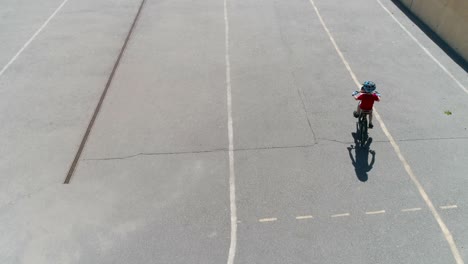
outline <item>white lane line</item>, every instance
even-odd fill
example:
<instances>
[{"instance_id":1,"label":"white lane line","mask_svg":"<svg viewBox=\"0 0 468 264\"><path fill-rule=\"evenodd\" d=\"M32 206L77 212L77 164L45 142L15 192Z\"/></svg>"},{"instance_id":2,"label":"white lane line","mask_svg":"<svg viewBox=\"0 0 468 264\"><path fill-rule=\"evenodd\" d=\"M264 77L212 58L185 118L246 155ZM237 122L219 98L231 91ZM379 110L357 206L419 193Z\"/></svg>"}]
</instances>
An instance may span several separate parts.
<instances>
[{"instance_id":1,"label":"white lane line","mask_svg":"<svg viewBox=\"0 0 468 264\"><path fill-rule=\"evenodd\" d=\"M262 223L265 222L270 222L277 221L277 218L265 218L257 220Z\"/></svg>"},{"instance_id":2,"label":"white lane line","mask_svg":"<svg viewBox=\"0 0 468 264\"><path fill-rule=\"evenodd\" d=\"M313 219L313 216L311 215L306 215L302 216L297 216L296 219L299 220L309 219Z\"/></svg>"},{"instance_id":3,"label":"white lane line","mask_svg":"<svg viewBox=\"0 0 468 264\"><path fill-rule=\"evenodd\" d=\"M404 212L408 212L417 211L421 210L421 208L406 208L408 209L403 209L400 211Z\"/></svg>"},{"instance_id":4,"label":"white lane line","mask_svg":"<svg viewBox=\"0 0 468 264\"><path fill-rule=\"evenodd\" d=\"M344 213L342 214L337 214L331 215L332 218L339 217L351 216L350 215L349 213Z\"/></svg>"},{"instance_id":5,"label":"white lane line","mask_svg":"<svg viewBox=\"0 0 468 264\"><path fill-rule=\"evenodd\" d=\"M421 196L430 210L433 216L436 220L439 225L450 248L454 258L457 264L461 264L464 263L462 259L452 235L448 228L440 216L437 210L430 199L417 177L416 177L408 163L402 154L399 147L390 133L386 127L382 119L376 110L374 110L374 114L387 138L388 138L395 152L402 163L407 173L411 179L418 190ZM347 62L326 25L320 13L313 0L309 0L315 11L323 27L327 33L336 50L349 72L357 87L360 89L361 85L358 81L356 76Z\"/></svg>"},{"instance_id":6,"label":"white lane line","mask_svg":"<svg viewBox=\"0 0 468 264\"><path fill-rule=\"evenodd\" d=\"M230 245L228 255L227 264L233 264L236 252L237 238L237 215L235 183L234 153L233 132L232 105L231 78L230 66L229 45L229 25L227 4L227 0L224 0L224 13L225 35L225 53L226 75L226 82L227 104L228 126L229 154L229 181L230 203L231 222L231 226Z\"/></svg>"},{"instance_id":7,"label":"white lane line","mask_svg":"<svg viewBox=\"0 0 468 264\"><path fill-rule=\"evenodd\" d=\"M382 119L376 110L374 110L375 116L380 124L381 128L386 135L390 142L395 152L402 163L407 173L411 179L418 190L421 196L430 210L433 216L439 225L444 236L448 243L454 258L457 264L463 264L464 262L461 256L451 233L445 223L442 219L422 185L412 170L412 169L406 160L401 152L399 147L390 133L386 127Z\"/></svg>"},{"instance_id":8,"label":"white lane line","mask_svg":"<svg viewBox=\"0 0 468 264\"><path fill-rule=\"evenodd\" d=\"M401 24L393 14L382 4L380 0L376 0L380 5L393 19L410 37L413 41L415 41L422 50L440 67L456 84L468 94L468 89L462 85L460 81L459 82L449 70L444 66L430 53L428 49L421 44L414 36L411 32L409 32L405 26Z\"/></svg>"},{"instance_id":9,"label":"white lane line","mask_svg":"<svg viewBox=\"0 0 468 264\"><path fill-rule=\"evenodd\" d=\"M440 206L440 209L451 209L458 208L458 206L456 205L448 205L446 206Z\"/></svg>"},{"instance_id":10,"label":"white lane line","mask_svg":"<svg viewBox=\"0 0 468 264\"><path fill-rule=\"evenodd\" d=\"M365 212L366 216L367 215L382 214L385 213L385 210L382 210L378 211L373 211Z\"/></svg>"},{"instance_id":11,"label":"white lane line","mask_svg":"<svg viewBox=\"0 0 468 264\"><path fill-rule=\"evenodd\" d=\"M10 66L20 55L29 45L39 34L48 24L66 3L69 0L64 0L59 6L50 16L43 24L32 36L22 47L13 57L2 69L0 72L0 78L3 74Z\"/></svg>"}]
</instances>

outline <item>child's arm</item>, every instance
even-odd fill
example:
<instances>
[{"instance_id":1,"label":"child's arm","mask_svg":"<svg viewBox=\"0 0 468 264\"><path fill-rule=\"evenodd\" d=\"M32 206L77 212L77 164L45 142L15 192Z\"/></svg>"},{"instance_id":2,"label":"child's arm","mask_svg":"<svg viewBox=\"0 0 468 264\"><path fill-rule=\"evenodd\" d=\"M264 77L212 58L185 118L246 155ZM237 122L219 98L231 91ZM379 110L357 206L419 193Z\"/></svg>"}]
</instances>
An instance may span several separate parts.
<instances>
[{"instance_id":1,"label":"child's arm","mask_svg":"<svg viewBox=\"0 0 468 264\"><path fill-rule=\"evenodd\" d=\"M358 91L354 91L352 94L352 96L356 99L354 100L359 100L357 98L360 94Z\"/></svg>"},{"instance_id":2,"label":"child's arm","mask_svg":"<svg viewBox=\"0 0 468 264\"><path fill-rule=\"evenodd\" d=\"M377 92L373 93L376 95L376 101L380 101L379 102L381 101L381 97L380 93Z\"/></svg>"}]
</instances>

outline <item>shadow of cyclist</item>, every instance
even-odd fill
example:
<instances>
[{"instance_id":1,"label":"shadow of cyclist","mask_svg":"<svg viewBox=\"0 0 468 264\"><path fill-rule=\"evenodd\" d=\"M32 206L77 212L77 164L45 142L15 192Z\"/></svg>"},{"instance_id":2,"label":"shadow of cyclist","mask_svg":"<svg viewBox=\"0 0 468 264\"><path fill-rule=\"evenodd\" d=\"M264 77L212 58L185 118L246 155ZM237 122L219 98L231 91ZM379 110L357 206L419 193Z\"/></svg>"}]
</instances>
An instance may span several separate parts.
<instances>
[{"instance_id":1,"label":"shadow of cyclist","mask_svg":"<svg viewBox=\"0 0 468 264\"><path fill-rule=\"evenodd\" d=\"M357 177L360 181L364 182L368 180L368 173L373 167L375 160L375 151L369 149L372 142L372 138L369 138L366 143L366 145L362 147L356 146L351 145L351 146L347 148L353 165L355 168L355 172ZM353 157L352 152L353 148L355 151L355 157ZM369 154L371 154L371 161L369 164Z\"/></svg>"}]
</instances>

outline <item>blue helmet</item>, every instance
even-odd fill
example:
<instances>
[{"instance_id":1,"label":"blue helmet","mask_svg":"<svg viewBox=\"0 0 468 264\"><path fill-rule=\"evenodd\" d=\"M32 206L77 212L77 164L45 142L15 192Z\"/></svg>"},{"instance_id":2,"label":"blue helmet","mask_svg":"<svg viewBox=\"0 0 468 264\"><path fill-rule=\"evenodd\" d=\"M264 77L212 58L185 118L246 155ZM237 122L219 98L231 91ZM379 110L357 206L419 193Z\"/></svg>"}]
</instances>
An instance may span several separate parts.
<instances>
[{"instance_id":1,"label":"blue helmet","mask_svg":"<svg viewBox=\"0 0 468 264\"><path fill-rule=\"evenodd\" d=\"M375 91L376 87L375 83L371 81L365 81L363 84L362 88L365 92L370 93L374 91Z\"/></svg>"}]
</instances>

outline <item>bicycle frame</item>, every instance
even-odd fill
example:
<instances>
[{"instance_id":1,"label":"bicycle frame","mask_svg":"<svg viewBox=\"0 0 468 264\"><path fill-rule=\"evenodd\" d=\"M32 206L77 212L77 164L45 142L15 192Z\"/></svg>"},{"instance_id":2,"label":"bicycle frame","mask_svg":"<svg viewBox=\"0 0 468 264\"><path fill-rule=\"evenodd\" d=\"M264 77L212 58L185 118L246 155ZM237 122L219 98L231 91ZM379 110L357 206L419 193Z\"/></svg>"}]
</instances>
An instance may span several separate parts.
<instances>
[{"instance_id":1,"label":"bicycle frame","mask_svg":"<svg viewBox=\"0 0 468 264\"><path fill-rule=\"evenodd\" d=\"M362 148L362 146L364 146L368 138L368 124L367 115L371 113L371 111L364 111L362 109L358 120L359 136L359 142Z\"/></svg>"}]
</instances>

